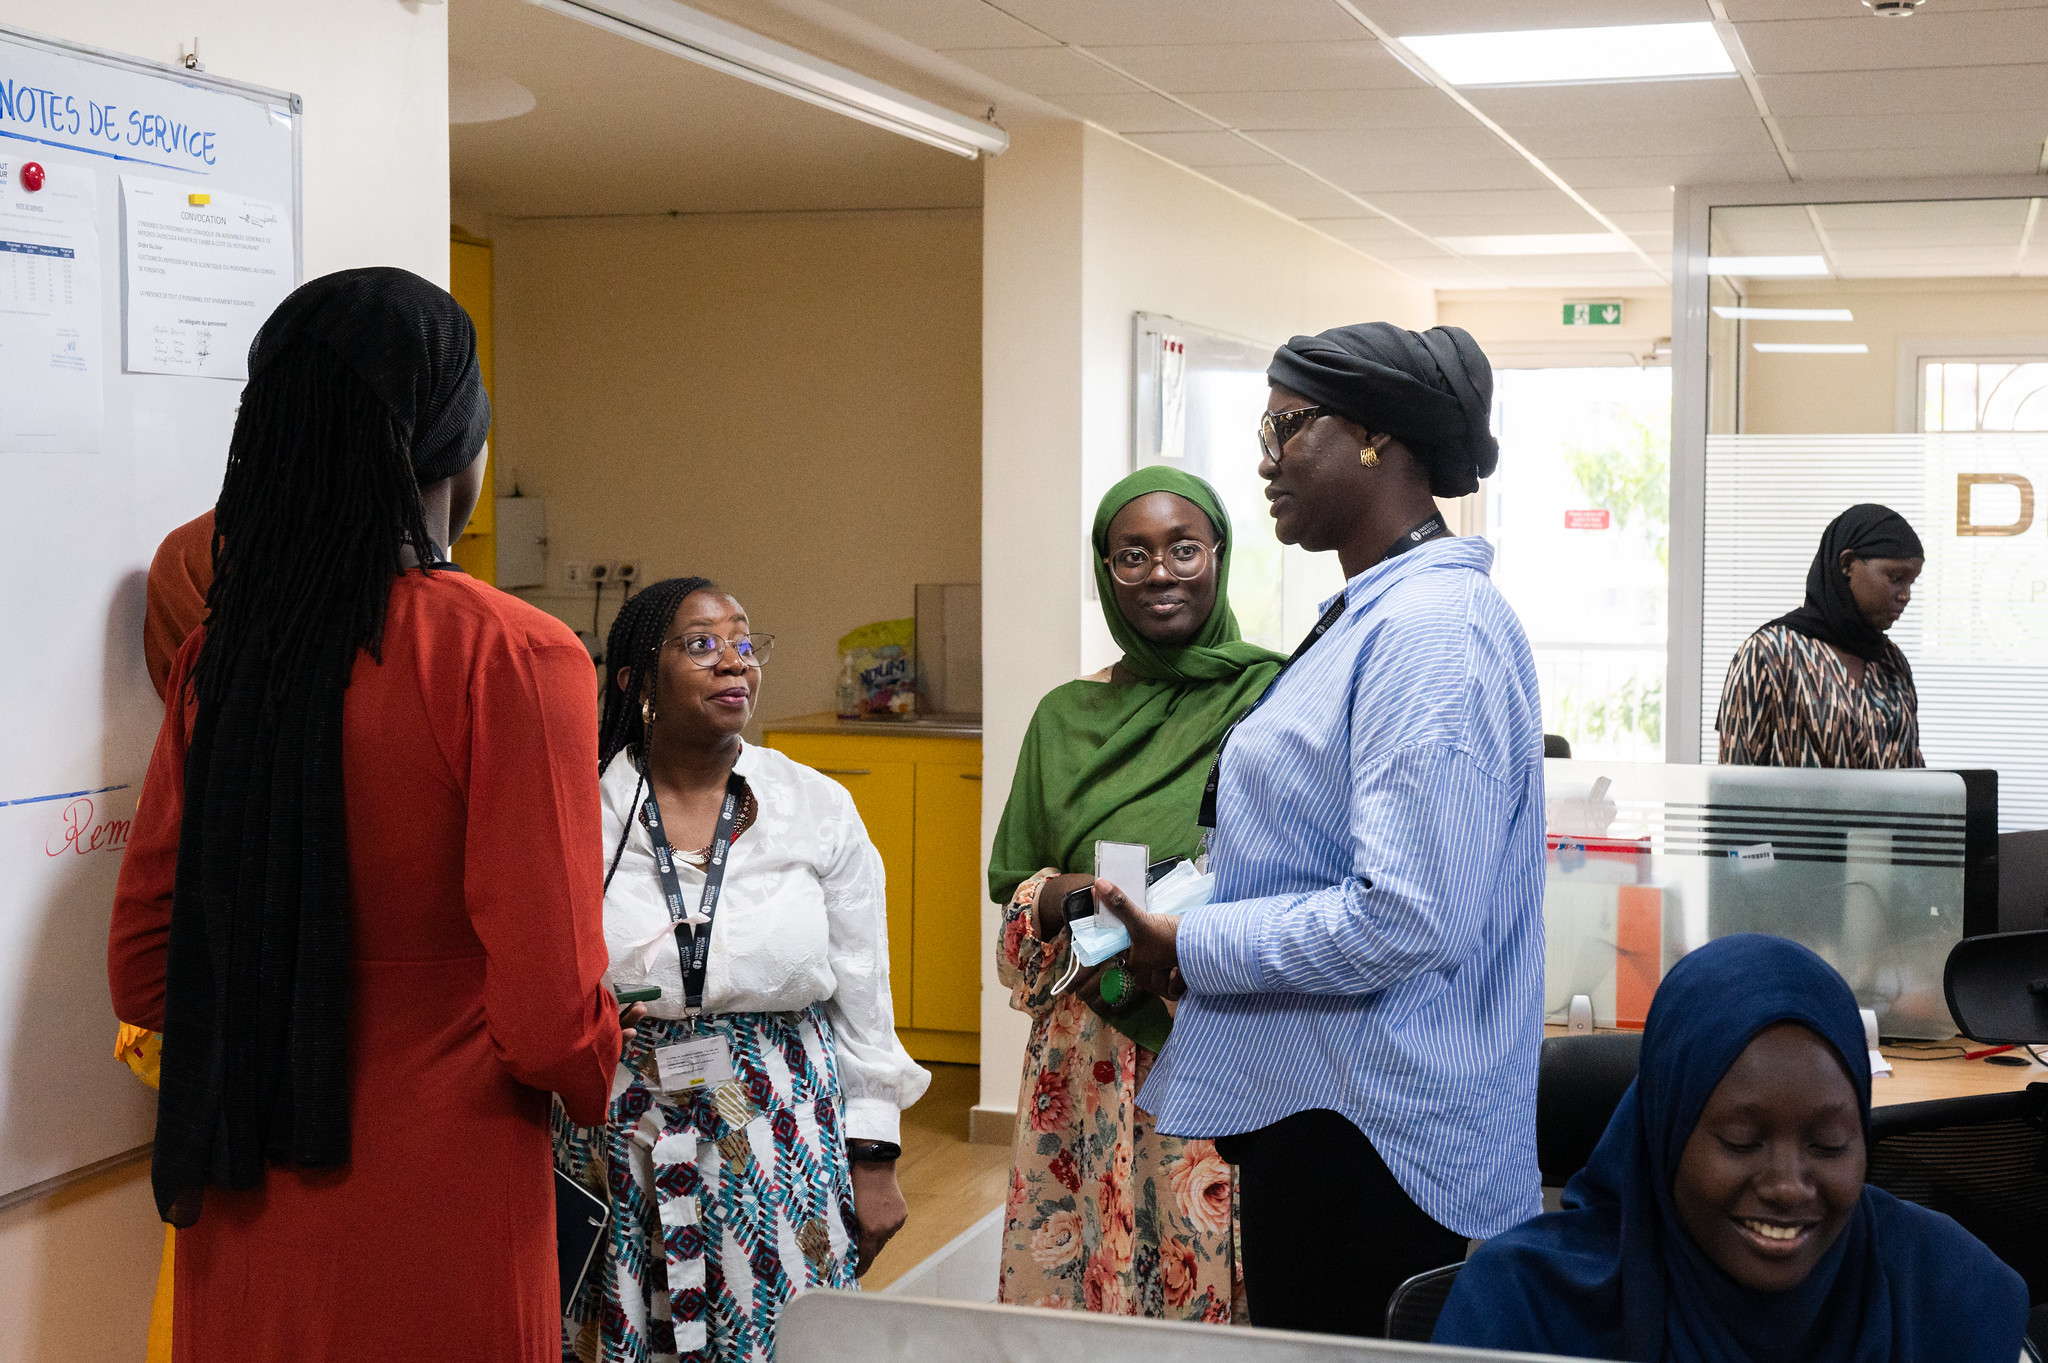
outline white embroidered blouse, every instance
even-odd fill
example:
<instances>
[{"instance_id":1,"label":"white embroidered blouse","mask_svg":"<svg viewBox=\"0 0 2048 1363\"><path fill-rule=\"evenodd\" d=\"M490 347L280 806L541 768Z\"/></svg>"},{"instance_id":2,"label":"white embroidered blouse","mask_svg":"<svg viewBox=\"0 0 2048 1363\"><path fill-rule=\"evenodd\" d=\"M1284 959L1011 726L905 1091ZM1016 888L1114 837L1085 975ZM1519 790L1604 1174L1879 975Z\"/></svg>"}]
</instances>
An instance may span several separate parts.
<instances>
[{"instance_id":1,"label":"white embroidered blouse","mask_svg":"<svg viewBox=\"0 0 2048 1363\"><path fill-rule=\"evenodd\" d=\"M756 817L734 842L714 920L703 1001L706 1013L790 1012L821 1002L834 1034L848 1137L896 1142L900 1114L923 1094L931 1077L910 1058L895 1033L889 979L884 866L843 786L771 749L748 744L734 764L757 801ZM610 964L604 980L614 991L657 986L663 995L647 1007L655 1017L680 1018L685 1008L679 953L646 829L633 803L639 775L627 752L612 760L602 779L605 865L609 867L623 827L631 827L605 899L605 928ZM696 912L705 878L700 859L678 856L676 866L686 904Z\"/></svg>"}]
</instances>

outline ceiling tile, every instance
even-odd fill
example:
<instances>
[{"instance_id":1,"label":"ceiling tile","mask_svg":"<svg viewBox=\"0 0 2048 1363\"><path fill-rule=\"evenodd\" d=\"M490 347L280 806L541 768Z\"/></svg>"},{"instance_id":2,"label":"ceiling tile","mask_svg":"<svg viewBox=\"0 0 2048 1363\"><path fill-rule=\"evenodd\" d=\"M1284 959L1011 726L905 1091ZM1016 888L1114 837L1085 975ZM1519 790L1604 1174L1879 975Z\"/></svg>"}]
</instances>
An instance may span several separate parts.
<instances>
[{"instance_id":1,"label":"ceiling tile","mask_svg":"<svg viewBox=\"0 0 2048 1363\"><path fill-rule=\"evenodd\" d=\"M1050 46L1056 42L981 0L834 0L837 7L905 39L931 49Z\"/></svg>"},{"instance_id":2,"label":"ceiling tile","mask_svg":"<svg viewBox=\"0 0 2048 1363\"><path fill-rule=\"evenodd\" d=\"M2048 50L2048 8L1950 13L1935 5L1907 20L1875 21L1868 16L1827 19L1780 20L1739 23L1736 28L1758 74L1830 71L1916 69L2007 65L2035 62Z\"/></svg>"},{"instance_id":3,"label":"ceiling tile","mask_svg":"<svg viewBox=\"0 0 2048 1363\"><path fill-rule=\"evenodd\" d=\"M1674 194L1670 185L1653 183L1621 186L1593 186L1573 185L1585 198L1604 213L1641 212L1658 212L1669 220L1674 208Z\"/></svg>"},{"instance_id":4,"label":"ceiling tile","mask_svg":"<svg viewBox=\"0 0 2048 1363\"><path fill-rule=\"evenodd\" d=\"M1230 166L1277 164L1277 157L1230 133L1217 131L1131 134L1129 140L1183 166L1196 169Z\"/></svg>"},{"instance_id":5,"label":"ceiling tile","mask_svg":"<svg viewBox=\"0 0 2048 1363\"><path fill-rule=\"evenodd\" d=\"M1177 93L1312 90L1426 89L1428 84L1405 68L1380 45L1354 26L1350 41L1302 42L1257 42L1091 47L1092 52L1148 83Z\"/></svg>"},{"instance_id":6,"label":"ceiling tile","mask_svg":"<svg viewBox=\"0 0 2048 1363\"><path fill-rule=\"evenodd\" d=\"M1862 150L1907 147L1952 147L1964 149L2002 143L2015 147L2032 147L2037 156L2044 134L2048 134L2048 89L2044 89L2041 111L2032 113L1968 114L1921 113L1910 118L1874 119L1862 116L1800 116L1779 118L1780 129L1795 154L1805 151Z\"/></svg>"},{"instance_id":7,"label":"ceiling tile","mask_svg":"<svg viewBox=\"0 0 2048 1363\"><path fill-rule=\"evenodd\" d=\"M2041 112L2048 83L2048 64L1990 66L1970 71L1960 80L1956 71L1942 69L1804 74L1759 77L1767 104L1776 116L1884 116L1910 113Z\"/></svg>"},{"instance_id":8,"label":"ceiling tile","mask_svg":"<svg viewBox=\"0 0 2048 1363\"><path fill-rule=\"evenodd\" d=\"M1970 175L2028 175L2037 172L2042 147L2037 143L2030 147L1912 148L1798 153L1796 159L1802 177L1815 179L1906 178Z\"/></svg>"},{"instance_id":9,"label":"ceiling tile","mask_svg":"<svg viewBox=\"0 0 2048 1363\"><path fill-rule=\"evenodd\" d=\"M2029 213L2030 199L1926 200L1829 204L1815 206L1813 211L1830 234L1886 234L1900 241L1932 242L1947 234L1968 240L2008 240L2017 243Z\"/></svg>"},{"instance_id":10,"label":"ceiling tile","mask_svg":"<svg viewBox=\"0 0 2048 1363\"><path fill-rule=\"evenodd\" d=\"M1365 217L1378 216L1372 210L1293 167L1284 165L1273 165L1212 168L1201 173L1212 179L1257 199L1278 211L1296 217Z\"/></svg>"},{"instance_id":11,"label":"ceiling tile","mask_svg":"<svg viewBox=\"0 0 2048 1363\"><path fill-rule=\"evenodd\" d=\"M1583 159L1545 158L1552 170L1583 193L1589 187L1758 182L1786 182L1788 178L1776 154L1738 156L1688 156L1654 157L1616 156Z\"/></svg>"},{"instance_id":12,"label":"ceiling tile","mask_svg":"<svg viewBox=\"0 0 2048 1363\"><path fill-rule=\"evenodd\" d=\"M1251 43L1285 41L1339 41L1359 38L1361 27L1338 6L1322 0L1178 0L1164 6L1155 0L1001 0L1003 10L1064 42L1093 47L1104 46L1192 43Z\"/></svg>"},{"instance_id":13,"label":"ceiling tile","mask_svg":"<svg viewBox=\"0 0 2048 1363\"><path fill-rule=\"evenodd\" d=\"M1510 217L1528 217L1540 214L1554 214L1577 208L1571 199L1546 182L1542 187L1533 189L1420 193L1386 192L1371 196L1373 203L1385 211L1406 221L1435 214Z\"/></svg>"},{"instance_id":14,"label":"ceiling tile","mask_svg":"<svg viewBox=\"0 0 2048 1363\"><path fill-rule=\"evenodd\" d=\"M1074 115L1120 133L1199 131L1214 131L1215 124L1165 98L1147 91L1122 94L1064 94L1058 97L1057 104Z\"/></svg>"},{"instance_id":15,"label":"ceiling tile","mask_svg":"<svg viewBox=\"0 0 2048 1363\"><path fill-rule=\"evenodd\" d=\"M1550 234L1587 234L1601 231L1600 223L1566 200L1558 211L1538 214L1520 214L1511 216L1462 214L1458 215L1423 213L1404 220L1420 230L1437 237L1457 237Z\"/></svg>"},{"instance_id":16,"label":"ceiling tile","mask_svg":"<svg viewBox=\"0 0 2048 1363\"><path fill-rule=\"evenodd\" d=\"M1027 93L1049 97L1067 94L1107 94L1144 92L1140 86L1065 48L1043 48L959 49L946 54L970 67Z\"/></svg>"},{"instance_id":17,"label":"ceiling tile","mask_svg":"<svg viewBox=\"0 0 2048 1363\"><path fill-rule=\"evenodd\" d=\"M1347 167L1327 165L1314 159L1303 163L1345 188L1375 202L1384 193L1432 191L1475 191L1542 188L1549 183L1523 160L1405 161Z\"/></svg>"},{"instance_id":18,"label":"ceiling tile","mask_svg":"<svg viewBox=\"0 0 2048 1363\"><path fill-rule=\"evenodd\" d=\"M1630 122L1618 129L1615 125L1555 125L1528 127L1515 132L1524 145L1544 160L1605 156L1621 142L1632 156L1742 156L1775 157L1775 149L1761 119L1751 111L1744 117L1669 123Z\"/></svg>"},{"instance_id":19,"label":"ceiling tile","mask_svg":"<svg viewBox=\"0 0 2048 1363\"><path fill-rule=\"evenodd\" d=\"M1640 123L1755 116L1755 106L1739 76L1679 80L1474 89L1463 92L1476 106L1518 135L1526 127L1558 124L1615 127Z\"/></svg>"},{"instance_id":20,"label":"ceiling tile","mask_svg":"<svg viewBox=\"0 0 2048 1363\"><path fill-rule=\"evenodd\" d=\"M1474 122L1461 127L1406 129L1384 137L1358 131L1334 130L1300 131L1277 130L1260 133L1259 140L1282 154L1307 163L1326 173L1325 164L1375 167L1423 162L1513 162L1526 167L1526 162L1499 138Z\"/></svg>"},{"instance_id":21,"label":"ceiling tile","mask_svg":"<svg viewBox=\"0 0 2048 1363\"><path fill-rule=\"evenodd\" d=\"M1396 37L1456 32L1516 31L1546 28L1704 21L1714 17L1704 0L1574 0L1567 6L1532 5L1528 0L1393 0L1356 0L1361 11Z\"/></svg>"},{"instance_id":22,"label":"ceiling tile","mask_svg":"<svg viewBox=\"0 0 2048 1363\"><path fill-rule=\"evenodd\" d=\"M1362 218L1306 218L1302 220L1308 225L1340 239L1361 244L1390 243L1417 240L1416 234L1387 219L1375 216Z\"/></svg>"},{"instance_id":23,"label":"ceiling tile","mask_svg":"<svg viewBox=\"0 0 2048 1363\"><path fill-rule=\"evenodd\" d=\"M1473 126L1470 114L1433 86L1412 89L1361 91L1336 90L1204 93L1187 95L1187 101L1228 125L1254 131L1289 130L1374 130Z\"/></svg>"},{"instance_id":24,"label":"ceiling tile","mask_svg":"<svg viewBox=\"0 0 2048 1363\"><path fill-rule=\"evenodd\" d=\"M1634 234L1648 232L1670 234L1673 229L1673 214L1667 208L1659 211L1640 211L1602 210L1611 221L1622 231Z\"/></svg>"}]
</instances>

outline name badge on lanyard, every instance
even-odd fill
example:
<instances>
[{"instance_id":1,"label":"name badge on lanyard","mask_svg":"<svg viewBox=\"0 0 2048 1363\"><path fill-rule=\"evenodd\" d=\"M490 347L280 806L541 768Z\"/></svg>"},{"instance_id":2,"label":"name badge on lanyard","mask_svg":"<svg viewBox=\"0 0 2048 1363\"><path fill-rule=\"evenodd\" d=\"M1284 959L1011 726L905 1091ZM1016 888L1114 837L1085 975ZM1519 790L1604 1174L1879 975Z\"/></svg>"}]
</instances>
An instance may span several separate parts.
<instances>
[{"instance_id":1,"label":"name badge on lanyard","mask_svg":"<svg viewBox=\"0 0 2048 1363\"><path fill-rule=\"evenodd\" d=\"M714 1089L720 1084L735 1078L728 1042L723 1036L713 1035L674 1044L656 1049L658 1080L661 1087L671 1093Z\"/></svg>"},{"instance_id":2,"label":"name badge on lanyard","mask_svg":"<svg viewBox=\"0 0 2048 1363\"><path fill-rule=\"evenodd\" d=\"M666 835L659 804L651 785L640 812L649 833L658 873L677 944L687 1015L701 1013L714 921L731 848L738 811L747 786L737 771L730 773L709 852L704 888L696 914L691 914L685 905L672 847ZM728 1059L725 1077L732 1077Z\"/></svg>"}]
</instances>

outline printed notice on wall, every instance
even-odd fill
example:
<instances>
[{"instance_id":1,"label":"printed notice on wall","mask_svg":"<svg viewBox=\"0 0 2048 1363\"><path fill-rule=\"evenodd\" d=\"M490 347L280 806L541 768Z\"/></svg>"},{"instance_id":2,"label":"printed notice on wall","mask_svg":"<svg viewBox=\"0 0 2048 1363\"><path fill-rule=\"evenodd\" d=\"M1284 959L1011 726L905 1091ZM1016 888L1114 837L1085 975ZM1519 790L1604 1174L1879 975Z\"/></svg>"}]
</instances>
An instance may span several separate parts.
<instances>
[{"instance_id":1,"label":"printed notice on wall","mask_svg":"<svg viewBox=\"0 0 2048 1363\"><path fill-rule=\"evenodd\" d=\"M280 206L221 191L193 192L188 185L124 175L121 179L124 214L126 297L126 371L247 380L247 351L257 329L294 286L293 248L289 214Z\"/></svg>"},{"instance_id":2,"label":"printed notice on wall","mask_svg":"<svg viewBox=\"0 0 2048 1363\"><path fill-rule=\"evenodd\" d=\"M36 160L40 174L21 175L25 157L0 153L0 454L41 453L79 454L100 452L103 408L101 298L94 176L85 168Z\"/></svg>"}]
</instances>

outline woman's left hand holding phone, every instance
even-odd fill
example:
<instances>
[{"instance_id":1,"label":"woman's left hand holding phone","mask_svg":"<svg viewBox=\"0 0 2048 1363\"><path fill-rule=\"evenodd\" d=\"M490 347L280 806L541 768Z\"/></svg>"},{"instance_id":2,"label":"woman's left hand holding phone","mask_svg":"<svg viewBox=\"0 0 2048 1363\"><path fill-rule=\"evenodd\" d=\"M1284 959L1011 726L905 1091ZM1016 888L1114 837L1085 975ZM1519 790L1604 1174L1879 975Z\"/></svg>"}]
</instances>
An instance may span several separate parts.
<instances>
[{"instance_id":1,"label":"woman's left hand holding phone","mask_svg":"<svg viewBox=\"0 0 2048 1363\"><path fill-rule=\"evenodd\" d=\"M647 1015L646 1002L661 997L658 986L645 989L620 991L614 997L621 1006L620 1023L622 1031L622 1047L631 1045L638 1039L635 1025Z\"/></svg>"},{"instance_id":2,"label":"woman's left hand holding phone","mask_svg":"<svg viewBox=\"0 0 2048 1363\"><path fill-rule=\"evenodd\" d=\"M1139 987L1169 1000L1176 1000L1186 994L1186 985L1178 967L1177 948L1178 916L1149 913L1134 906L1119 888L1107 880L1096 880L1094 884L1096 898L1101 907L1123 922L1130 935L1132 946L1126 955L1130 970Z\"/></svg>"}]
</instances>

